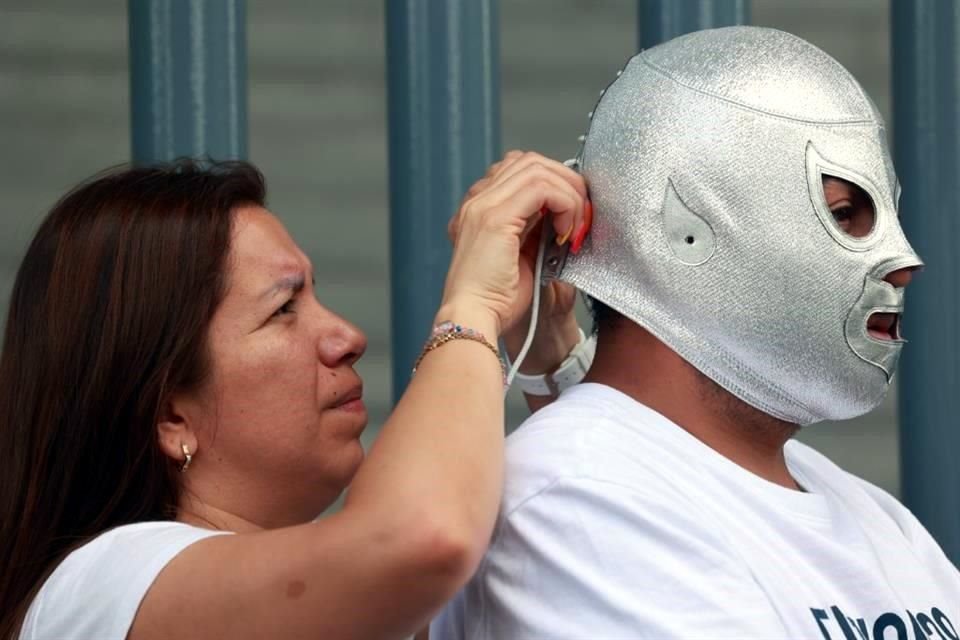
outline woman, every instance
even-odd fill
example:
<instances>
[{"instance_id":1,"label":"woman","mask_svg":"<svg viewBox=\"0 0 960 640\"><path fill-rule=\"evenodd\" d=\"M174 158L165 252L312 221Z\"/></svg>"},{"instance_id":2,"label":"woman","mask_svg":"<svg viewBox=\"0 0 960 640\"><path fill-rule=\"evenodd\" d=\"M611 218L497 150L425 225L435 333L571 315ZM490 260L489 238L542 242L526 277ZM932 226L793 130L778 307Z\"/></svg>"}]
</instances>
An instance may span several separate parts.
<instances>
[{"instance_id":1,"label":"woman","mask_svg":"<svg viewBox=\"0 0 960 640\"><path fill-rule=\"evenodd\" d=\"M189 163L109 172L76 188L55 206L41 226L20 267L11 300L0 367L0 612L0 638L333 637L402 637L418 629L470 576L483 553L496 514L502 469L503 375L493 345L527 313L532 285L530 252L519 250L546 208L559 235L583 242L586 189L575 172L539 156L513 152L498 163L472 188L451 225L454 250L436 322L453 321L472 330L468 340L441 325L427 345L414 377L366 460L358 438L366 422L361 381L352 367L366 347L362 332L321 305L312 293L311 263L264 205L264 182L255 167L237 162L205 168ZM570 304L563 299L543 315L559 329L535 347L534 361L559 363L570 349ZM351 488L341 512L312 522L349 484Z\"/></svg>"}]
</instances>

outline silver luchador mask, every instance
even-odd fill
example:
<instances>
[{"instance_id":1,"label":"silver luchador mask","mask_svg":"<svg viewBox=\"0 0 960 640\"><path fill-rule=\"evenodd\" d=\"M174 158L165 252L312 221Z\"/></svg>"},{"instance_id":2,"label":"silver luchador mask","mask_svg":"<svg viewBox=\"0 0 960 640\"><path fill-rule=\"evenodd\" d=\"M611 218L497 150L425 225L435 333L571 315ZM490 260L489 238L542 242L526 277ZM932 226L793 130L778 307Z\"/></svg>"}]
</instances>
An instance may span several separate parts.
<instances>
[{"instance_id":1,"label":"silver luchador mask","mask_svg":"<svg viewBox=\"0 0 960 640\"><path fill-rule=\"evenodd\" d=\"M888 389L904 340L874 338L866 328L871 313L902 313L904 293L883 279L895 270L923 264L905 238L897 218L898 183L888 150L882 117L856 80L832 57L796 36L767 28L731 27L688 34L634 56L604 93L596 107L577 162L588 183L595 212L592 231L579 255L569 256L559 276L638 323L726 390L769 415L798 424L858 416L876 407ZM824 174L850 181L868 193L875 211L873 227L864 237L850 237L839 227L826 203L822 183Z\"/></svg>"}]
</instances>

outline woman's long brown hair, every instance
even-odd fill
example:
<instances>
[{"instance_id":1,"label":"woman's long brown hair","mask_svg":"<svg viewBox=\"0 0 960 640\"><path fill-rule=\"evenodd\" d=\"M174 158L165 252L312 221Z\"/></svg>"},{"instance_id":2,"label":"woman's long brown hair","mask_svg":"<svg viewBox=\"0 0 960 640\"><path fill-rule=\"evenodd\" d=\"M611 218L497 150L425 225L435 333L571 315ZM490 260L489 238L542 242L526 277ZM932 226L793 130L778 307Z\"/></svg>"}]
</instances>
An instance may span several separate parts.
<instances>
[{"instance_id":1,"label":"woman's long brown hair","mask_svg":"<svg viewBox=\"0 0 960 640\"><path fill-rule=\"evenodd\" d=\"M156 426L161 407L173 391L194 389L203 382L208 370L206 339L210 319L224 294L233 209L244 204L263 204L266 191L261 173L246 163L199 164L181 161L160 167L113 170L80 185L61 200L43 221L21 264L12 293L0 361L0 638L15 637L31 601L42 583L69 551L107 529L135 522L172 519L179 496L175 463L160 451Z\"/></svg>"}]
</instances>

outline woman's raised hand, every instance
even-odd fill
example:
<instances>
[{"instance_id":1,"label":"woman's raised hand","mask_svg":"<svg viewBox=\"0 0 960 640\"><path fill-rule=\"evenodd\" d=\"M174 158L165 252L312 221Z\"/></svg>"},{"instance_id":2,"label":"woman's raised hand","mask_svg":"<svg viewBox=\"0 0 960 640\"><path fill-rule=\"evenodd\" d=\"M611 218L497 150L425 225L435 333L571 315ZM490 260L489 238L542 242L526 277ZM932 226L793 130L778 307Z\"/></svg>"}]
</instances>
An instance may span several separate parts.
<instances>
[{"instance_id":1,"label":"woman's raised hand","mask_svg":"<svg viewBox=\"0 0 960 640\"><path fill-rule=\"evenodd\" d=\"M587 228L587 188L581 176L562 164L532 152L511 151L499 162L491 166L486 175L471 187L448 228L453 246L453 255L445 284L441 309L481 308L490 313L498 334L512 327L528 311L532 297L537 232L544 212L548 212L545 223L553 226L560 244L574 239L581 243Z\"/></svg>"}]
</instances>

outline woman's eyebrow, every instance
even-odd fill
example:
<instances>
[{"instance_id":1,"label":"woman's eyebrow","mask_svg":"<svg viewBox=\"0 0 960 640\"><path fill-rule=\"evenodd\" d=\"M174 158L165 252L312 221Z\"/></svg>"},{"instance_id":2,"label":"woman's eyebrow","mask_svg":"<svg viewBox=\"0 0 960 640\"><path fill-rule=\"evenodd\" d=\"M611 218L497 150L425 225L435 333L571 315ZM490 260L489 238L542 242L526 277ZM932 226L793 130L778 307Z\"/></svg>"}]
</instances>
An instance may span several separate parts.
<instances>
[{"instance_id":1,"label":"woman's eyebrow","mask_svg":"<svg viewBox=\"0 0 960 640\"><path fill-rule=\"evenodd\" d=\"M300 292L305 286L305 275L301 272L294 274L284 276L277 280L262 294L261 298L269 298L282 291L292 291L294 294Z\"/></svg>"}]
</instances>

